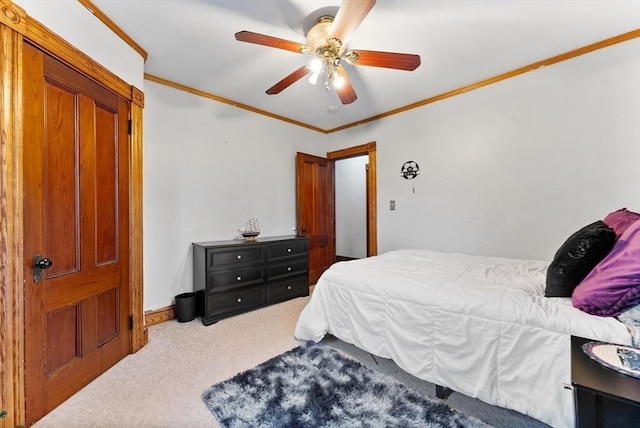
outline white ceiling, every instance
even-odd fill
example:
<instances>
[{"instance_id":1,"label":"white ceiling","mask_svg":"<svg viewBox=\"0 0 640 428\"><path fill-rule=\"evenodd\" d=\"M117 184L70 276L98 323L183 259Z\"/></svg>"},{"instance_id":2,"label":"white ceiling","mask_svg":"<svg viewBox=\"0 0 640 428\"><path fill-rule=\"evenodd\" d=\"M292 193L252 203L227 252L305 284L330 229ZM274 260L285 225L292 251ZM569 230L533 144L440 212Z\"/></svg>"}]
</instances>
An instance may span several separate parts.
<instances>
[{"instance_id":1,"label":"white ceiling","mask_svg":"<svg viewBox=\"0 0 640 428\"><path fill-rule=\"evenodd\" d=\"M379 0L349 40L348 48L420 54L422 63L414 72L346 65L358 99L352 104L343 107L333 91L327 92L321 84L312 87L304 78L277 95L266 95L265 90L310 60L310 56L268 47L235 41L234 33L247 30L293 41L304 43L306 31L318 16L337 11L340 0L93 0L94 4L149 53L144 72L205 92L326 130L355 122L477 82L633 30L640 28L640 0ZM338 113L328 113L328 105L339 105Z\"/></svg>"}]
</instances>

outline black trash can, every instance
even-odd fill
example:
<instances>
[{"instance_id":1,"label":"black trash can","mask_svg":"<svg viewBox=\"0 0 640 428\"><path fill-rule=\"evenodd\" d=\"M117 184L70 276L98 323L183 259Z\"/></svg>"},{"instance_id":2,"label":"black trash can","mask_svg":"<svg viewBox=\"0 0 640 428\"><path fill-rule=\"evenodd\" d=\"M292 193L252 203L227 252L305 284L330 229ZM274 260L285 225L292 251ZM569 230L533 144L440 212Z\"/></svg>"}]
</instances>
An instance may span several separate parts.
<instances>
[{"instance_id":1,"label":"black trash can","mask_svg":"<svg viewBox=\"0 0 640 428\"><path fill-rule=\"evenodd\" d=\"M191 321L195 318L196 314L196 292L189 292L187 293L183 293L175 296L175 303L176 317L178 322L187 322Z\"/></svg>"}]
</instances>

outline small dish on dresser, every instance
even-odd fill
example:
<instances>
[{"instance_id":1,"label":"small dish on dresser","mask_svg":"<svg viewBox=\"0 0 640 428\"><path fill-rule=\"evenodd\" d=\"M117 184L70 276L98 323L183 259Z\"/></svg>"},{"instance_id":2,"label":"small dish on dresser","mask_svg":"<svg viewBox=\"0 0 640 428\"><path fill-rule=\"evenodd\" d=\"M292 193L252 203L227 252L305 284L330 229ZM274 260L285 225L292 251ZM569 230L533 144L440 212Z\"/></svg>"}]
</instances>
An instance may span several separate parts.
<instances>
[{"instance_id":1,"label":"small dish on dresser","mask_svg":"<svg viewBox=\"0 0 640 428\"><path fill-rule=\"evenodd\" d=\"M635 378L640 378L640 349L628 346L601 342L592 341L584 344L582 348L586 355L598 363L608 368Z\"/></svg>"}]
</instances>

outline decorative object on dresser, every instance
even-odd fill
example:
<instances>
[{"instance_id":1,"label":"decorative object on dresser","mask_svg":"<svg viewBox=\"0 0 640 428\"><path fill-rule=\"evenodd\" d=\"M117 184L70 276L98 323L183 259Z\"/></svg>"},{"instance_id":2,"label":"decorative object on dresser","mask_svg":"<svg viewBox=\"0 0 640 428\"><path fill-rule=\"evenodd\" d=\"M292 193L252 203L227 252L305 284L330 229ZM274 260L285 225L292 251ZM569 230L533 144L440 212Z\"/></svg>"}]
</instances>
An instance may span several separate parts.
<instances>
[{"instance_id":1,"label":"decorative object on dresser","mask_svg":"<svg viewBox=\"0 0 640 428\"><path fill-rule=\"evenodd\" d=\"M238 232L247 240L255 240L260 233L259 221L255 218L250 218L241 229L238 229Z\"/></svg>"},{"instance_id":2,"label":"decorative object on dresser","mask_svg":"<svg viewBox=\"0 0 640 428\"><path fill-rule=\"evenodd\" d=\"M308 258L308 237L281 236L260 238L253 240L237 240L202 242L193 243L193 284L197 299L197 311L204 325L209 325L227 317L292 298L309 295Z\"/></svg>"},{"instance_id":3,"label":"decorative object on dresser","mask_svg":"<svg viewBox=\"0 0 640 428\"><path fill-rule=\"evenodd\" d=\"M583 350L583 346L591 340L575 336L571 336L571 377L574 390L576 428L605 427L627 427L636 426L640 418L640 380L608 368L588 356Z\"/></svg>"}]
</instances>

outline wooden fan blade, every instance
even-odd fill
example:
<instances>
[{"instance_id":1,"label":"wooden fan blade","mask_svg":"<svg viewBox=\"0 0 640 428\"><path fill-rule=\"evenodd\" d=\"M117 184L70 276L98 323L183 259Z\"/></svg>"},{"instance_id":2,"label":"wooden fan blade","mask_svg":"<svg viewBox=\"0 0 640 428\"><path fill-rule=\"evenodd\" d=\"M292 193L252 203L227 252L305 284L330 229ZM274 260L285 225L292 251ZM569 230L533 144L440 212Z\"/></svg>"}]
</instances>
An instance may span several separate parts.
<instances>
[{"instance_id":1,"label":"wooden fan blade","mask_svg":"<svg viewBox=\"0 0 640 428\"><path fill-rule=\"evenodd\" d=\"M341 5L331 26L328 33L328 38L337 38L345 45L351 35L357 28L375 4L375 0L343 0Z\"/></svg>"},{"instance_id":2,"label":"wooden fan blade","mask_svg":"<svg viewBox=\"0 0 640 428\"><path fill-rule=\"evenodd\" d=\"M388 52L357 50L353 51L358 55L358 60L353 63L355 65L371 66L376 67L389 68L410 71L414 70L421 64L420 55L411 54Z\"/></svg>"},{"instance_id":3,"label":"wooden fan blade","mask_svg":"<svg viewBox=\"0 0 640 428\"><path fill-rule=\"evenodd\" d=\"M288 87L292 84L299 80L310 72L310 68L303 66L296 70L274 85L266 91L267 94L272 95L277 94Z\"/></svg>"},{"instance_id":4,"label":"wooden fan blade","mask_svg":"<svg viewBox=\"0 0 640 428\"><path fill-rule=\"evenodd\" d=\"M355 101L357 97L348 75L344 67L338 66L336 71L338 75L343 81L343 86L335 88L338 96L342 104L349 104Z\"/></svg>"},{"instance_id":5,"label":"wooden fan blade","mask_svg":"<svg viewBox=\"0 0 640 428\"><path fill-rule=\"evenodd\" d=\"M291 41L270 36L248 31L240 31L235 34L235 40L276 48L299 53L303 52L307 46L301 43Z\"/></svg>"}]
</instances>

